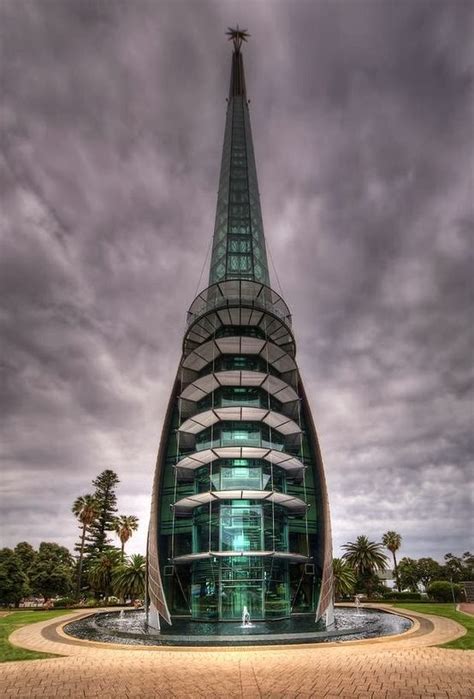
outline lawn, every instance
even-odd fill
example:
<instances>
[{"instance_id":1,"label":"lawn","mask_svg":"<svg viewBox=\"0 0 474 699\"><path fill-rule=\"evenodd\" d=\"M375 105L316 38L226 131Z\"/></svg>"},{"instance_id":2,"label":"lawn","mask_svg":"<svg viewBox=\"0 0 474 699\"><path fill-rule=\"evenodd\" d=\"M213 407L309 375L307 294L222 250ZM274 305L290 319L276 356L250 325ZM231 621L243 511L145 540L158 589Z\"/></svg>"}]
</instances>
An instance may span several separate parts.
<instances>
[{"instance_id":1,"label":"lawn","mask_svg":"<svg viewBox=\"0 0 474 699\"><path fill-rule=\"evenodd\" d=\"M25 625L54 618L69 613L67 610L53 610L49 611L35 610L22 610L20 611L13 611L5 616L0 616L0 662L58 657L52 654L27 650L13 646L9 643L8 638L13 631Z\"/></svg>"},{"instance_id":2,"label":"lawn","mask_svg":"<svg viewBox=\"0 0 474 699\"><path fill-rule=\"evenodd\" d=\"M450 618L466 628L467 633L458 639L442 645L439 647L455 649L470 650L474 649L474 617L461 612L456 611L452 603L423 604L409 603L404 603L400 602L393 605L396 607L404 608L411 611L440 616Z\"/></svg>"}]
</instances>

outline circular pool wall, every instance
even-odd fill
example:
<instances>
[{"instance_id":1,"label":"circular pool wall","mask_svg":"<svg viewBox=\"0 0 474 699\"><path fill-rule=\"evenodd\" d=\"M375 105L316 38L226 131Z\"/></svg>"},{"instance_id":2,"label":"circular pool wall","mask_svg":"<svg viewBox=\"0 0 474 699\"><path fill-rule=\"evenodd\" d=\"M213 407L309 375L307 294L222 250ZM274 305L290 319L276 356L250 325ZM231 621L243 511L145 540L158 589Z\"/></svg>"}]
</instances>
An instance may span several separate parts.
<instances>
[{"instance_id":1,"label":"circular pool wall","mask_svg":"<svg viewBox=\"0 0 474 699\"><path fill-rule=\"evenodd\" d=\"M325 630L310 617L304 616L269 622L255 622L250 626L243 627L238 621L213 623L176 619L171 626L164 625L160 632L146 627L145 611L132 611L98 613L64 625L64 630L67 634L85 640L128 645L217 646L266 645L313 643L356 640L403 633L411 628L412 622L406 617L373 608L364 608L357 610L347 607L336 607L335 612L335 624L330 628Z\"/></svg>"}]
</instances>

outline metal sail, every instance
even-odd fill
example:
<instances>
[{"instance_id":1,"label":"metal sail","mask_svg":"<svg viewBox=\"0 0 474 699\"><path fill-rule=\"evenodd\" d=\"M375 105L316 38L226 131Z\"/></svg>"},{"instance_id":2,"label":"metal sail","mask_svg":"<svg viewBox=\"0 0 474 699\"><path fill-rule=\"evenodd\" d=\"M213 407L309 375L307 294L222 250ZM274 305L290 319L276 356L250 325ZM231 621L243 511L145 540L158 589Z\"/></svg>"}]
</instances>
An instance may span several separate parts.
<instances>
[{"instance_id":1,"label":"metal sail","mask_svg":"<svg viewBox=\"0 0 474 699\"><path fill-rule=\"evenodd\" d=\"M231 74L217 204L209 284L232 279L253 280L269 286L270 284L256 169L241 47L242 37L230 36L234 41Z\"/></svg>"}]
</instances>

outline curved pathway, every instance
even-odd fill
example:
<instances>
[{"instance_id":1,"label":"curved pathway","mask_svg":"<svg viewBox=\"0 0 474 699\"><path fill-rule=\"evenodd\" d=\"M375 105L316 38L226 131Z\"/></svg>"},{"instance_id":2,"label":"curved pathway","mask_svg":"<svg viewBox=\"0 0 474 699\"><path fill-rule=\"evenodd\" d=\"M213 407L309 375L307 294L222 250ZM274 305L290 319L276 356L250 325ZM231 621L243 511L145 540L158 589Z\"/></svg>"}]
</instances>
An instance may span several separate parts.
<instances>
[{"instance_id":1,"label":"curved pathway","mask_svg":"<svg viewBox=\"0 0 474 699\"><path fill-rule=\"evenodd\" d=\"M453 620L426 615L406 613L417 619L414 628L401 636L351 642L300 646L215 649L195 649L133 646L128 648L69 639L60 629L64 623L84 613L75 612L61 618L26 626L14 632L10 638L11 643L30 649L60 654L67 657L2 664L0 668L0 696L9 699L44 697L81 697L106 699L172 697L184 698L245 697L312 699L322 697L390 699L447 699L474 696L474 652L451 650L429 647L462 636L465 630Z\"/></svg>"},{"instance_id":2,"label":"curved pathway","mask_svg":"<svg viewBox=\"0 0 474 699\"><path fill-rule=\"evenodd\" d=\"M472 603L460 603L458 606L459 610L463 612L472 616L474 616L474 603L470 602Z\"/></svg>"}]
</instances>

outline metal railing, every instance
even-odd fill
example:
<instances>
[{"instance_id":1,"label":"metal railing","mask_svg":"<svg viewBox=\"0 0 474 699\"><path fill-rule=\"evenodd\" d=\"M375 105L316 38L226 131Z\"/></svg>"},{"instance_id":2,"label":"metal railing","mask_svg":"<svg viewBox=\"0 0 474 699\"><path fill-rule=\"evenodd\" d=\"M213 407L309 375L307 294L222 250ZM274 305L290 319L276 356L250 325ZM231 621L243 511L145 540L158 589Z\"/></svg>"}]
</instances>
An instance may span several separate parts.
<instances>
[{"instance_id":1,"label":"metal railing","mask_svg":"<svg viewBox=\"0 0 474 699\"><path fill-rule=\"evenodd\" d=\"M200 293L192 303L187 314L187 322L188 326L201 316L211 311L223 308L240 307L254 308L270 312L282 320L291 328L291 314L289 309L282 297L269 287L257 282L246 280L228 280L211 285Z\"/></svg>"}]
</instances>

